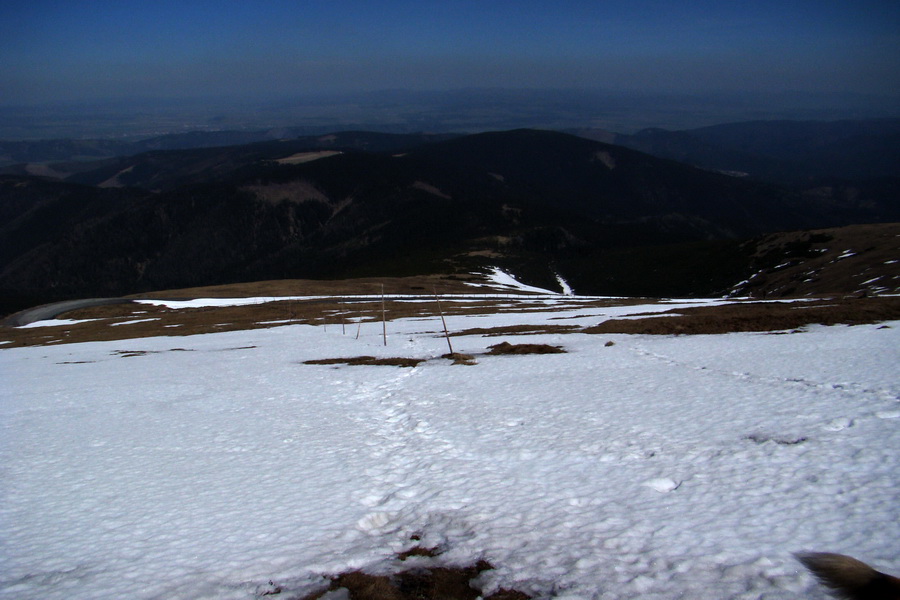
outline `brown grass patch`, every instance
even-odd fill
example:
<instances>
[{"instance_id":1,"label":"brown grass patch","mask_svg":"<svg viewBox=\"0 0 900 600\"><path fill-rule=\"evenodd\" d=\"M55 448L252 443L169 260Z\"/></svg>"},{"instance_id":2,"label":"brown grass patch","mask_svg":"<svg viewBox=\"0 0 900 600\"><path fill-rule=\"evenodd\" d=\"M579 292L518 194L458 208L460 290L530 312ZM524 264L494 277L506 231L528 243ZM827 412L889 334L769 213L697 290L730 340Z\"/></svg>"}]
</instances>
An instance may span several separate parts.
<instances>
[{"instance_id":1,"label":"brown grass patch","mask_svg":"<svg viewBox=\"0 0 900 600\"><path fill-rule=\"evenodd\" d=\"M493 355L515 355L538 354L552 354L565 353L566 351L560 347L543 344L511 344L507 342L494 345L488 347L488 354Z\"/></svg>"},{"instance_id":2,"label":"brown grass patch","mask_svg":"<svg viewBox=\"0 0 900 600\"><path fill-rule=\"evenodd\" d=\"M694 307L674 309L665 313L674 316L656 316L639 319L613 319L585 329L584 333L607 334L616 333L661 335L684 334L715 334L737 332L753 332L793 330L812 324L834 325L839 324L859 325L900 319L900 297L877 297L873 298L847 298L802 302L745 302L718 306Z\"/></svg>"},{"instance_id":3,"label":"brown grass patch","mask_svg":"<svg viewBox=\"0 0 900 600\"><path fill-rule=\"evenodd\" d=\"M454 336L479 335L486 337L493 337L505 335L524 335L547 334L560 334L571 333L581 331L581 327L573 325L525 325L503 326L491 328L472 328L464 330L454 334Z\"/></svg>"},{"instance_id":4,"label":"brown grass patch","mask_svg":"<svg viewBox=\"0 0 900 600\"><path fill-rule=\"evenodd\" d=\"M360 356L349 358L339 358L317 359L304 361L304 364L317 365L328 365L343 364L353 366L370 365L385 366L414 367L427 359L394 357L384 358L378 358L370 356Z\"/></svg>"},{"instance_id":5,"label":"brown grass patch","mask_svg":"<svg viewBox=\"0 0 900 600\"><path fill-rule=\"evenodd\" d=\"M258 304L235 306L176 308L147 304L130 303L89 307L61 314L60 318L90 320L86 322L34 328L0 327L0 342L9 342L4 348L52 344L117 340L159 336L183 336L219 332L266 328L289 324L301 324L343 328L349 334L361 322L364 330L382 319L380 296L336 296L295 300L280 299ZM431 289L423 293L417 284L442 278L411 278L387 293L412 290L412 295L387 299L385 316L388 321L403 318L419 318L434 322L436 333L440 328L440 319ZM448 319L457 315L526 312L537 309L548 310L543 301L524 298L511 299L487 295L455 302L452 296L441 296L443 312ZM194 292L195 297L245 297L257 294L264 297L276 291L285 291L286 282L264 282L258 283L179 291L172 294ZM371 292L372 280L333 282L331 289L322 282L313 282L322 287L294 291L298 293L317 294L328 289L349 291L355 294ZM520 326L520 333L562 333L578 330L569 326ZM601 299L587 305L605 305L608 301ZM465 287L466 293L471 293L472 288ZM511 329L505 333L517 333Z\"/></svg>"}]
</instances>

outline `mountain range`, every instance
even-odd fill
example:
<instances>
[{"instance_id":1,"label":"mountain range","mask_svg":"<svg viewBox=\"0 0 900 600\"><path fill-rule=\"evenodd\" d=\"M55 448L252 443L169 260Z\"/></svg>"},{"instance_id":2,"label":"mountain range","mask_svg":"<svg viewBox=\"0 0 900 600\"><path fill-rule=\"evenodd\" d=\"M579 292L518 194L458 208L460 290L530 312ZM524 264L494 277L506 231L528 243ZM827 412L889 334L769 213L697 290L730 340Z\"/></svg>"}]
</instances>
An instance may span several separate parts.
<instances>
[{"instance_id":1,"label":"mountain range","mask_svg":"<svg viewBox=\"0 0 900 600\"><path fill-rule=\"evenodd\" d=\"M805 170L815 155L796 149L781 157L746 128L727 132L710 128L701 134L652 131L607 143L563 132L520 130L465 135L392 134L349 132L221 146L149 151L88 161L49 162L8 167L0 178L0 284L6 310L61 298L123 294L252 280L466 272L492 264L509 268L536 284L555 285L557 275L565 278L579 294L719 294L750 275L757 250L744 240L772 232L900 220L897 177L891 177L891 155L856 178L828 178ZM716 137L747 138L746 148L713 163L699 161L705 151L716 157ZM670 154L696 166L628 148L651 140L655 154ZM736 173L756 163L737 160L755 156L772 170ZM771 175L788 164L795 164L792 180ZM894 133L879 134L876 127L871 135L887 148Z\"/></svg>"},{"instance_id":2,"label":"mountain range","mask_svg":"<svg viewBox=\"0 0 900 600\"><path fill-rule=\"evenodd\" d=\"M585 129L569 130L574 134L624 146L657 156L735 175L800 187L836 181L896 177L900 174L900 119L871 119L834 121L757 121L725 124L685 130L646 129L630 135L615 134L600 130Z\"/></svg>"}]
</instances>

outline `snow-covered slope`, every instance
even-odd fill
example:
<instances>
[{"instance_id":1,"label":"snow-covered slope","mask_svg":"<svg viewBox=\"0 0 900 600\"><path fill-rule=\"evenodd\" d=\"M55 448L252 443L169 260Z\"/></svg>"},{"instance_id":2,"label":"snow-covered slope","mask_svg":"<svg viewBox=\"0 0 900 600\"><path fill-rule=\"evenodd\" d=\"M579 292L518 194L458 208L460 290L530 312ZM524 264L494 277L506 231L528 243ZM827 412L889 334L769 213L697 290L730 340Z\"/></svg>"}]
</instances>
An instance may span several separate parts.
<instances>
[{"instance_id":1,"label":"snow-covered slope","mask_svg":"<svg viewBox=\"0 0 900 600\"><path fill-rule=\"evenodd\" d=\"M447 350L438 319L389 322L385 348L380 324L364 323L359 339L338 329L296 325L250 331L0 350L0 499L0 599L255 598L270 580L294 595L321 585L323 575L354 569L388 572L395 553L415 543L444 548L440 560L463 565L484 557L497 568L482 575L486 593L503 585L546 597L613 599L826 598L790 554L804 549L848 553L888 571L900 573L900 376L900 326L812 327L803 333L667 337L576 334L453 338L454 350L476 355L478 365L457 367L439 356ZM528 323L594 324L606 316L672 308L664 306L558 311L548 298L545 311L448 317L450 331ZM307 365L305 360L363 355L431 358L415 368ZM484 356L485 347L504 341L562 345L566 355Z\"/></svg>"}]
</instances>

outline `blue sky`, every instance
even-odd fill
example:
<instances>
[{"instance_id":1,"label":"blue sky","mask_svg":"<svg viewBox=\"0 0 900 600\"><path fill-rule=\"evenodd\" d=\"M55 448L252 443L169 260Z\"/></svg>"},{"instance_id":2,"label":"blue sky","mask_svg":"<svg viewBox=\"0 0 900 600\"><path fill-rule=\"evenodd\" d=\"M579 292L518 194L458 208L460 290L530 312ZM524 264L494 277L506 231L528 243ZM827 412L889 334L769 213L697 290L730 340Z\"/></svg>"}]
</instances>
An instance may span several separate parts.
<instances>
[{"instance_id":1,"label":"blue sky","mask_svg":"<svg viewBox=\"0 0 900 600\"><path fill-rule=\"evenodd\" d=\"M659 92L855 92L895 95L900 88L900 1L751 1L557 0L553 2L494 0L391 1L319 0L138 0L104 1L3 0L0 9L0 104L21 104L120 98L180 98L212 95L261 99L309 94L387 89L435 90L474 87L535 88L566 87Z\"/></svg>"}]
</instances>

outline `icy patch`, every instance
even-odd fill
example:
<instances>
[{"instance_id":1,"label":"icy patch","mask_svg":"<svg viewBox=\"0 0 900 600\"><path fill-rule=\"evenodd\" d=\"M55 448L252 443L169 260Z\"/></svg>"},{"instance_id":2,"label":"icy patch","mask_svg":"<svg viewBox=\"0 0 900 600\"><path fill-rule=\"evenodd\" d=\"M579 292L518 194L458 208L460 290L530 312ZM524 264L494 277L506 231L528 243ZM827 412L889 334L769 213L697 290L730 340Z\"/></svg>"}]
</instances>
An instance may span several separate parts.
<instances>
[{"instance_id":1,"label":"icy patch","mask_svg":"<svg viewBox=\"0 0 900 600\"><path fill-rule=\"evenodd\" d=\"M676 490L682 483L670 478L655 478L644 482L643 485L661 493L667 493Z\"/></svg>"}]
</instances>

